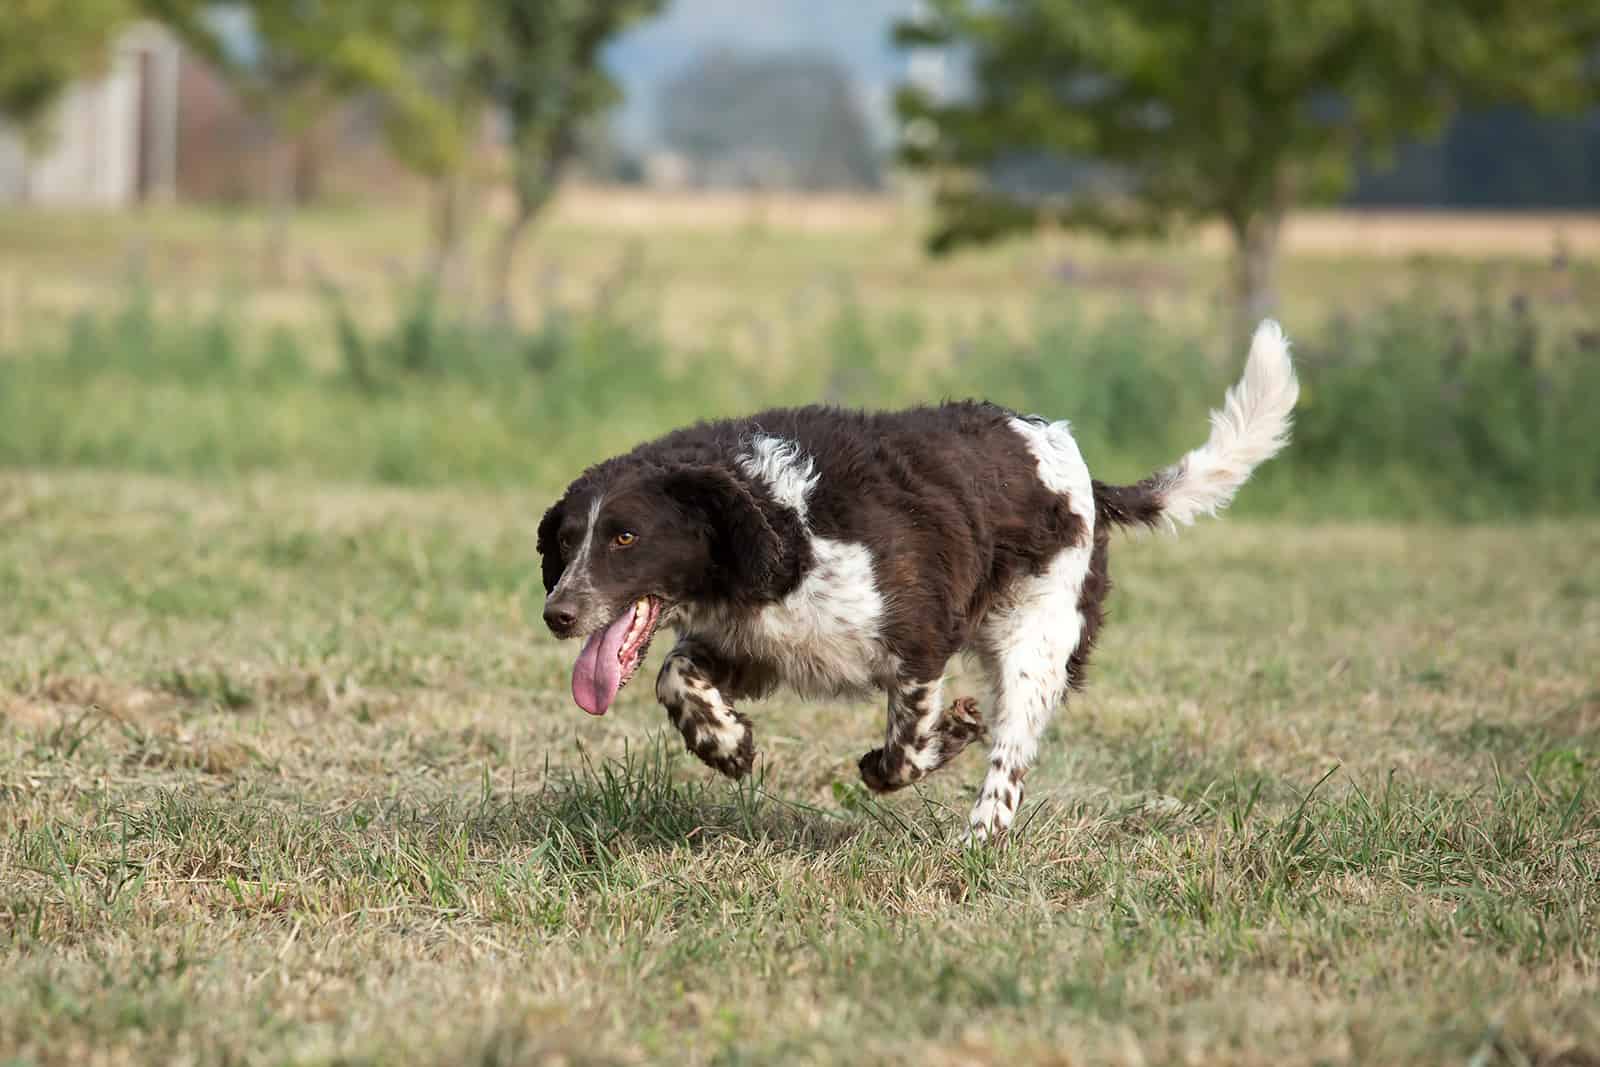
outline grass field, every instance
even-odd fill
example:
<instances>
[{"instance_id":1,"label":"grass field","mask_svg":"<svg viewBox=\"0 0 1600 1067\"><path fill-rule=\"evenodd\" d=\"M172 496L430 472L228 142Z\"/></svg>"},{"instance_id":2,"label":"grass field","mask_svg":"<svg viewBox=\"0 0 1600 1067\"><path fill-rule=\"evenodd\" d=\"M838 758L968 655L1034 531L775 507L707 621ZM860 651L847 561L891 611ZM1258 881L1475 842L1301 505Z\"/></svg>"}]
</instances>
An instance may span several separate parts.
<instances>
[{"instance_id":1,"label":"grass field","mask_svg":"<svg viewBox=\"0 0 1600 1067\"><path fill-rule=\"evenodd\" d=\"M665 338L675 346L732 348L758 359L797 334L844 295L880 312L926 315L935 325L930 340L987 321L1023 325L1042 302L1068 301L1108 311L1134 306L1195 329L1220 322L1227 281L1221 236L1211 228L1185 233L1172 243L1108 243L1071 236L1009 243L938 261L922 253L927 213L906 203L785 197L667 197L611 191L580 191L564 198L527 245L513 294L524 320L536 321L554 306L586 308L604 304L625 287L659 307ZM293 227L287 276L263 276L260 252L267 221L259 212L155 209L129 214L0 210L0 346L35 321L124 298L130 277L153 280L164 303L191 308L235 304L248 290L254 318L296 326L325 319L313 280L328 279L345 288L358 315L380 320L392 310L397 289L422 260L426 242L422 210L391 208L307 210ZM1417 290L1471 293L1486 290L1568 300L1593 290L1600 221L1595 215L1457 215L1420 213L1307 213L1288 227L1281 285L1284 319L1302 332L1337 314L1359 315L1379 301L1410 298ZM492 220L483 216L467 241L469 264L478 266L493 237ZM454 297L467 305L484 300L483 286L469 272ZM1550 273L1553 258L1571 262L1573 272Z\"/></svg>"},{"instance_id":2,"label":"grass field","mask_svg":"<svg viewBox=\"0 0 1600 1067\"><path fill-rule=\"evenodd\" d=\"M689 344L673 338L674 299L632 274L591 307L556 302L539 325L488 322L457 294L397 284L376 314L343 286L317 293L318 321L274 322L274 289L250 288L202 299L165 274L128 282L63 319L32 304L10 343L0 342L0 464L29 469L103 468L225 481L262 474L411 486L560 486L586 465L693 420L816 401L882 408L973 396L1068 419L1097 473L1111 480L1134 480L1197 444L1209 408L1236 377L1244 354L1212 315L1208 323L1034 278L1023 319L952 324L936 292L921 309L886 309L847 284L823 300L771 278L761 301L797 300L791 315L752 319L742 338L711 334ZM1260 477L1240 506L1250 514L1318 518L1492 518L1600 513L1600 439L1588 427L1600 390L1600 272L1588 261L1481 266L1455 263L1444 273L1463 283L1478 268L1486 277L1461 291L1402 268L1389 281L1414 286L1404 301L1383 296L1383 280L1367 278L1361 313L1288 321L1303 386L1293 449ZM817 250L792 233L769 254L802 257Z\"/></svg>"},{"instance_id":3,"label":"grass field","mask_svg":"<svg viewBox=\"0 0 1600 1067\"><path fill-rule=\"evenodd\" d=\"M1193 444L1240 360L1219 331L1224 268L1213 233L1154 248L1048 238L933 264L918 253L919 216L881 201L659 200L583 192L565 199L526 257L518 329L487 324L470 278L433 301L415 297L421 217L383 210L313 211L297 222L289 277L259 275L260 217L175 209L125 216L0 212L0 1067L91 1064L966 1063L1600 1065L1600 440L1589 426L1600 399L1600 225L1595 218L1301 217L1290 229L1283 307L1304 384L1294 446L1245 489L1234 517L1172 537L1124 538L1113 551L1112 615L1086 693L1058 715L1008 845L968 851L956 844L982 765L970 754L919 788L880 802L857 785L855 759L882 738L879 707L775 699L755 707L758 779L735 788L682 752L647 684L661 650L608 716L591 720L567 696L572 655L544 632L533 529L551 494L584 464L693 417L816 399L881 406L972 394L1069 418L1097 474L1131 480Z\"/></svg>"},{"instance_id":4,"label":"grass field","mask_svg":"<svg viewBox=\"0 0 1600 1067\"><path fill-rule=\"evenodd\" d=\"M877 707L772 701L758 708L759 782L735 789L679 753L643 683L602 720L586 718L565 695L569 655L540 632L532 532L542 493L349 489L271 479L207 486L155 477L0 473L0 1061L9 1064L516 1062L1600 1063L1600 806L1594 765L1600 749L1600 525L1581 521L1497 527L1212 523L1181 537L1125 540L1112 557L1119 588L1090 691L1059 715L1031 781L1024 829L1003 849L965 852L953 843L980 769L971 755L916 790L879 805L861 793L852 766L882 728Z\"/></svg>"}]
</instances>

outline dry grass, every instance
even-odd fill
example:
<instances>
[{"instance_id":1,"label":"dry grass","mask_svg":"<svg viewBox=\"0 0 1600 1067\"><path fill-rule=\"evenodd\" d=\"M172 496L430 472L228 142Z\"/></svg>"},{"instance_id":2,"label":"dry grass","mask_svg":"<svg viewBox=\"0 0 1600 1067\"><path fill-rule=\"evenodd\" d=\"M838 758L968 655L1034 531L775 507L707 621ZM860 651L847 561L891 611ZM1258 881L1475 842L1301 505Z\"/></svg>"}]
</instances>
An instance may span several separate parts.
<instances>
[{"instance_id":1,"label":"dry grass","mask_svg":"<svg viewBox=\"0 0 1600 1067\"><path fill-rule=\"evenodd\" d=\"M1598 750L1600 746L1600 528L1592 523L1493 528L1213 524L1179 538L1123 542L1112 562L1121 583L1090 693L1059 718L1031 784L1025 830L1004 850L965 852L951 843L978 775L970 756L920 790L877 805L855 786L852 764L881 728L876 707L772 701L757 710L761 782L735 790L676 753L644 684L631 687L611 716L589 720L565 696L568 655L530 625L538 603L531 540L541 494L396 493L263 482L205 489L159 480L0 473L0 1062L31 1064L521 1062L1562 1063L1600 1062Z\"/></svg>"},{"instance_id":2,"label":"dry grass","mask_svg":"<svg viewBox=\"0 0 1600 1067\"><path fill-rule=\"evenodd\" d=\"M1228 284L1222 236L1215 228L1200 228L1166 245L1109 245L1089 238L1061 237L1012 243L937 262L922 254L924 213L907 201L837 197L697 195L574 189L561 200L525 253L514 300L522 317L536 320L554 306L586 306L627 296L653 307L674 346L720 343L756 355L808 328L848 300L882 311L930 314L940 332L984 323L1023 324L1041 303L1072 301L1094 312L1137 306L1168 319L1206 327L1218 321ZM123 215L0 211L0 347L40 319L62 321L81 306L125 298L132 278L149 280L163 304L203 309L248 301L253 318L264 324L326 321L312 278L334 279L363 318L384 319L424 255L423 214L415 208L381 207L306 212L294 229L289 276L264 277L259 256L265 220L257 214L175 209ZM1338 312L1352 313L1423 286L1433 291L1543 290L1553 254L1586 259L1600 250L1600 216L1304 213L1289 226L1282 284L1284 317L1302 327ZM480 265L494 234L484 218L472 234L467 262ZM482 304L485 288L469 270L452 295L463 304Z\"/></svg>"},{"instance_id":3,"label":"dry grass","mask_svg":"<svg viewBox=\"0 0 1600 1067\"><path fill-rule=\"evenodd\" d=\"M1429 256L1434 257L1494 257L1545 258L1560 250L1569 255L1591 257L1600 253L1600 213L1500 213L1374 211L1366 212L1306 212L1294 216L1284 237L1289 254L1371 257Z\"/></svg>"},{"instance_id":4,"label":"dry grass","mask_svg":"<svg viewBox=\"0 0 1600 1067\"><path fill-rule=\"evenodd\" d=\"M1295 215L1285 233L1285 251L1294 255L1544 257L1560 246L1576 256L1600 253L1600 213L1398 210L1304 210ZM827 195L764 192L752 193L665 192L657 190L602 187L571 189L558 203L554 218L561 224L598 230L626 230L766 228L788 232L817 233L870 231L898 235L922 224L924 210L914 197ZM1209 251L1223 251L1226 237L1221 227L1205 227L1188 236Z\"/></svg>"}]
</instances>

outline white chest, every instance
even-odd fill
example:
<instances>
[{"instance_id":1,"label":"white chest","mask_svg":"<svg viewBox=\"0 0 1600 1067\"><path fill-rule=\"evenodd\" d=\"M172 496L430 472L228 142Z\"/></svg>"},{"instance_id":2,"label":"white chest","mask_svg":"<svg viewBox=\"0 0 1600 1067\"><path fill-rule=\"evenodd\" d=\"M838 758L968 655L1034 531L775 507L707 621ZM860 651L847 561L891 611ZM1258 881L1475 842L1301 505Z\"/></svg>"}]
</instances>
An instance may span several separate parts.
<instances>
[{"instance_id":1,"label":"white chest","mask_svg":"<svg viewBox=\"0 0 1600 1067\"><path fill-rule=\"evenodd\" d=\"M877 587L870 554L862 545L812 538L813 566L802 583L782 601L748 613L701 607L686 609L678 625L683 634L705 641L725 655L771 665L785 685L806 696L821 697L863 694L893 679L895 665L880 640L884 601Z\"/></svg>"}]
</instances>

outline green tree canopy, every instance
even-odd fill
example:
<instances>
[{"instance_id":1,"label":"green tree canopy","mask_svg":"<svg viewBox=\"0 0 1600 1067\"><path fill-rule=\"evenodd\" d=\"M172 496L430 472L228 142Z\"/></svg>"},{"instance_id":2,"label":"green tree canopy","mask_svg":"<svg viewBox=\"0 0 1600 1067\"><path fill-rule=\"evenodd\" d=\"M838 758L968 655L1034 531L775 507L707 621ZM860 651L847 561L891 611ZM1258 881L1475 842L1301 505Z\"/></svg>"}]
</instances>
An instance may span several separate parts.
<instances>
[{"instance_id":1,"label":"green tree canopy","mask_svg":"<svg viewBox=\"0 0 1600 1067\"><path fill-rule=\"evenodd\" d=\"M506 122L511 154L511 175L516 207L498 242L491 270L496 307L501 315L509 313L509 284L516 252L525 229L549 202L567 165L576 157L585 122L611 108L620 97L616 86L601 66L602 50L613 37L633 21L660 10L664 0L480 0L484 7L479 66L484 95Z\"/></svg>"},{"instance_id":2,"label":"green tree canopy","mask_svg":"<svg viewBox=\"0 0 1600 1067\"><path fill-rule=\"evenodd\" d=\"M142 0L216 64L247 105L267 122L287 148L277 156L271 191L275 207L266 250L269 274L282 274L289 214L295 198L295 156L310 149L311 130L343 100L357 94L380 103L388 142L396 158L435 187L433 267L436 271L449 259L459 235L460 178L483 113L483 101L471 82L484 0L237 0L224 4L206 4L191 0Z\"/></svg>"},{"instance_id":3,"label":"green tree canopy","mask_svg":"<svg viewBox=\"0 0 1600 1067\"><path fill-rule=\"evenodd\" d=\"M114 35L136 11L132 0L5 0L0 5L0 118L18 125L26 135L37 136L45 130L50 109L62 92L75 80L101 62Z\"/></svg>"},{"instance_id":4,"label":"green tree canopy","mask_svg":"<svg viewBox=\"0 0 1600 1067\"><path fill-rule=\"evenodd\" d=\"M510 175L517 207L496 248L493 269L497 306L506 306L511 265L521 234L552 196L563 169L579 152L585 124L614 104L618 91L601 66L601 51L613 36L633 20L660 9L661 0L240 0L231 6L248 13L252 46L247 55L232 55L204 12L172 16L202 48L223 63L238 86L291 134L323 112L339 96L360 92L381 104L391 147L401 162L436 186L435 265L449 262L461 229L462 180L488 113L503 118L510 146ZM181 10L195 0L144 0Z\"/></svg>"},{"instance_id":5,"label":"green tree canopy","mask_svg":"<svg viewBox=\"0 0 1600 1067\"><path fill-rule=\"evenodd\" d=\"M398 160L433 186L431 273L436 276L452 270L463 238L466 191L474 149L479 146L488 104L482 85L483 49L494 0L412 0L407 4L384 0L345 0L346 13L354 22L330 57L330 64L343 83L375 98L381 105L389 147Z\"/></svg>"},{"instance_id":6,"label":"green tree canopy","mask_svg":"<svg viewBox=\"0 0 1600 1067\"><path fill-rule=\"evenodd\" d=\"M658 10L664 0L337 0L322 0L310 7L325 14L321 25L283 24L282 40L294 44L293 54L312 56L326 83L368 93L382 103L392 149L412 170L433 182L438 190L435 230L436 262L446 262L459 235L463 169L470 163L487 115L492 113L504 123L515 208L494 251L490 277L497 309L507 312L512 264L522 234L552 197L563 171L580 150L585 125L616 102L619 92L600 64L602 48L632 20ZM306 11L307 0L249 0L269 32L278 23L263 21L264 13Z\"/></svg>"},{"instance_id":7,"label":"green tree canopy","mask_svg":"<svg viewBox=\"0 0 1600 1067\"><path fill-rule=\"evenodd\" d=\"M1463 102L1519 102L1550 109L1578 107L1592 97L1600 8L1593 0L1146 0L931 0L927 16L897 27L902 46L957 49L971 60L972 87L958 99L940 99L920 86L903 87L898 100L906 131L904 159L935 175L939 221L930 243L935 252L990 239L1045 220L1118 234L1161 233L1178 223L1215 218L1224 221L1236 246L1236 308L1245 322L1271 309L1275 252L1285 214L1295 203L1332 198L1345 189L1358 160L1381 157L1403 139L1434 134ZM1040 160L1093 161L1065 188L1039 189L1015 178Z\"/></svg>"}]
</instances>

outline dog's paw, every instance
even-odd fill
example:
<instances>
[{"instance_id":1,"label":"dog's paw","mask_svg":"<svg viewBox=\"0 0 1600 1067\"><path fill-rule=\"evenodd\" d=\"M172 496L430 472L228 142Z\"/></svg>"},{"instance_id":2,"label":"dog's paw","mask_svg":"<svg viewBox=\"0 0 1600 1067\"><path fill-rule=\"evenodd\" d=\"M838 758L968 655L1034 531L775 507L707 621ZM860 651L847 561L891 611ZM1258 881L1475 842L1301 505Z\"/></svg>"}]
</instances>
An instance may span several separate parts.
<instances>
[{"instance_id":1,"label":"dog's paw","mask_svg":"<svg viewBox=\"0 0 1600 1067\"><path fill-rule=\"evenodd\" d=\"M1004 774L996 767L988 775L969 817L969 828L963 840L967 843L1000 843L1006 836L1021 805L1025 794L1022 771L1018 769Z\"/></svg>"},{"instance_id":2,"label":"dog's paw","mask_svg":"<svg viewBox=\"0 0 1600 1067\"><path fill-rule=\"evenodd\" d=\"M1010 826L1012 813L995 804L981 800L970 815L968 828L961 838L961 844L968 847L983 846L999 846L1005 842Z\"/></svg>"},{"instance_id":3,"label":"dog's paw","mask_svg":"<svg viewBox=\"0 0 1600 1067\"><path fill-rule=\"evenodd\" d=\"M969 744L986 736L987 731L978 702L974 698L966 697L953 701L941 718L936 731L941 740L940 755L941 764L955 757Z\"/></svg>"},{"instance_id":4,"label":"dog's paw","mask_svg":"<svg viewBox=\"0 0 1600 1067\"><path fill-rule=\"evenodd\" d=\"M863 755L858 762L860 777L868 789L876 793L886 793L900 789L911 783L905 772L909 769L900 750L895 750L892 756L886 754L886 750L880 747Z\"/></svg>"},{"instance_id":5,"label":"dog's paw","mask_svg":"<svg viewBox=\"0 0 1600 1067\"><path fill-rule=\"evenodd\" d=\"M1006 843L1008 828L991 828L986 826L972 825L960 836L959 843L964 848L1000 848Z\"/></svg>"},{"instance_id":6,"label":"dog's paw","mask_svg":"<svg viewBox=\"0 0 1600 1067\"><path fill-rule=\"evenodd\" d=\"M702 759L707 765L727 777L737 781L747 776L753 768L754 754L753 744L745 744L737 751L731 755L701 755Z\"/></svg>"},{"instance_id":7,"label":"dog's paw","mask_svg":"<svg viewBox=\"0 0 1600 1067\"><path fill-rule=\"evenodd\" d=\"M734 780L742 779L751 772L755 756L753 727L745 716L734 713L731 720L693 731L684 730L686 745L702 762L722 774Z\"/></svg>"}]
</instances>

